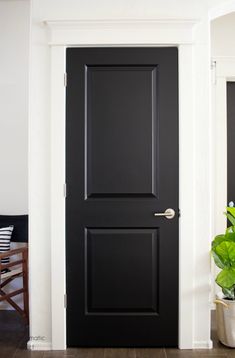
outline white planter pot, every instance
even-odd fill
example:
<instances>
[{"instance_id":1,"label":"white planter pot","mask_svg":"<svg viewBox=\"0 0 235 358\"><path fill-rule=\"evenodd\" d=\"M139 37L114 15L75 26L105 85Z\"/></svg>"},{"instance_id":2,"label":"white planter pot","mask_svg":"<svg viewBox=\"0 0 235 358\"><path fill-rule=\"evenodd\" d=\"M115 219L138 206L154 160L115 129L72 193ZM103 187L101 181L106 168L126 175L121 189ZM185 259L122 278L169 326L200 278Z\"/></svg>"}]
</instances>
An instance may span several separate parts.
<instances>
[{"instance_id":1,"label":"white planter pot","mask_svg":"<svg viewBox=\"0 0 235 358\"><path fill-rule=\"evenodd\" d=\"M217 331L218 337L221 343L227 346L235 348L235 301L228 300L223 298L220 298L215 300L216 306L216 317Z\"/></svg>"}]
</instances>

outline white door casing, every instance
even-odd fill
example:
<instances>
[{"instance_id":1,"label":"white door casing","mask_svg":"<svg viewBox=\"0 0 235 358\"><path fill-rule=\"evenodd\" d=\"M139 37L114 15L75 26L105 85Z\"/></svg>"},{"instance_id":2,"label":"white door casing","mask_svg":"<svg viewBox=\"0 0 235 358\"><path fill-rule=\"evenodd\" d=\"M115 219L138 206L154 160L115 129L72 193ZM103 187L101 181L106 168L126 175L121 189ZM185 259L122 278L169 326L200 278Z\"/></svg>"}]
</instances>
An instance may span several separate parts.
<instances>
[{"instance_id":1,"label":"white door casing","mask_svg":"<svg viewBox=\"0 0 235 358\"><path fill-rule=\"evenodd\" d=\"M206 50L208 45L201 32L197 30L199 25L197 20L160 19L162 20L129 20L45 21L44 26L48 29L50 36L49 45L51 49L51 93L50 97L51 111L51 218L51 299L52 321L52 342L46 346L45 342L29 342L28 346L32 349L66 349L66 313L64 301L64 296L66 287L65 272L65 199L64 194L65 172L65 95L64 76L66 65L65 54L68 46L178 46L179 52L179 171L180 175L179 198L180 205L179 242L179 347L183 349L190 348L211 348L210 329L209 278L210 274L209 243L211 233L210 206L210 156L210 142L208 145L208 137L210 129L209 110L209 55ZM198 90L203 84L203 92Z\"/></svg>"},{"instance_id":2,"label":"white door casing","mask_svg":"<svg viewBox=\"0 0 235 358\"><path fill-rule=\"evenodd\" d=\"M179 330L180 334L179 347L184 348L192 348L193 297L187 293L193 290L193 260L193 245L189 243L188 236L193 241L191 227L194 227L194 215L192 214L193 200L191 193L195 191L194 170L194 162L188 159L194 157L194 138L189 137L187 133L193 133L194 117L192 109L194 101L193 94L193 67L192 60L193 42L192 31L196 21L143 21L110 21L56 22L47 22L51 32L51 67L52 71L51 78L51 121L51 144L51 170L52 189L51 193L52 245L52 342L54 349L63 349L66 345L66 336L65 332L66 318L63 299L65 291L65 202L62 191L65 180L65 90L63 79L66 65L65 60L65 51L67 46L144 46L177 45L179 49L179 102L180 142L180 208L181 212L180 225L180 312ZM63 256L63 266L61 260Z\"/></svg>"}]
</instances>

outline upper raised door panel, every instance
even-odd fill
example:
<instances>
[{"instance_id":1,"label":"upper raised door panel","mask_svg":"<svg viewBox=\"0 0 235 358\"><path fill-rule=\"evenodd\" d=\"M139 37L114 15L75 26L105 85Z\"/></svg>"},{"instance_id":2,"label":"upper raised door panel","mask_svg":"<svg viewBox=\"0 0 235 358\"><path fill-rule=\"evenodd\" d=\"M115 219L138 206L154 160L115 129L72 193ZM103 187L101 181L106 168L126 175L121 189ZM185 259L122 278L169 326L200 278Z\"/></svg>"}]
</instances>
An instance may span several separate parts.
<instances>
[{"instance_id":1,"label":"upper raised door panel","mask_svg":"<svg viewBox=\"0 0 235 358\"><path fill-rule=\"evenodd\" d=\"M86 140L85 163L86 167L85 176L85 198L143 197L157 197L157 183L158 133L157 96L158 72L156 66L106 66L86 66L86 93L85 104Z\"/></svg>"}]
</instances>

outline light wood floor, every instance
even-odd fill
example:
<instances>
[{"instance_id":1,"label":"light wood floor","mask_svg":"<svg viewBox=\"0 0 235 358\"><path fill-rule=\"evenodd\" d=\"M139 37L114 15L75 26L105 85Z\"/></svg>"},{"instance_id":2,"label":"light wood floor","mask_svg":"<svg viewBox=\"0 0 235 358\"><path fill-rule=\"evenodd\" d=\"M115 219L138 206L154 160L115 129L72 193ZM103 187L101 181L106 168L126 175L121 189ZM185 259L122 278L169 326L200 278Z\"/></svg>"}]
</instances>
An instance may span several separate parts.
<instances>
[{"instance_id":1,"label":"light wood floor","mask_svg":"<svg viewBox=\"0 0 235 358\"><path fill-rule=\"evenodd\" d=\"M75 349L70 348L65 351L41 352L37 352L27 351L26 346L28 339L28 330L24 325L16 313L12 311L0 311L0 358L60 358L64 357L71 358L175 358L179 357L186 358L205 358L209 357L218 358L235 358L235 349L230 349L223 346L218 342L216 335L214 319L213 318L212 334L212 338L214 342L214 348L211 350L186 350L182 351L177 349L111 349L104 348L96 349L83 349L79 348Z\"/></svg>"}]
</instances>

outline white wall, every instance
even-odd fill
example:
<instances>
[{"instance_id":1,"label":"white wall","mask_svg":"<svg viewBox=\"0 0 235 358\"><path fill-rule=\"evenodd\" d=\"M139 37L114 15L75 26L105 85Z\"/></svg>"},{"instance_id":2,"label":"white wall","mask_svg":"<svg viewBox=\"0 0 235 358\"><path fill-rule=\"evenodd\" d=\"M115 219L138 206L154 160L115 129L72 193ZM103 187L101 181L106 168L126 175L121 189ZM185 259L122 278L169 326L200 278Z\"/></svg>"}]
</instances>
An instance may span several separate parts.
<instances>
[{"instance_id":1,"label":"white wall","mask_svg":"<svg viewBox=\"0 0 235 358\"><path fill-rule=\"evenodd\" d=\"M222 56L235 56L235 11L233 13L223 16L211 22L211 49L213 57Z\"/></svg>"},{"instance_id":2,"label":"white wall","mask_svg":"<svg viewBox=\"0 0 235 358\"><path fill-rule=\"evenodd\" d=\"M0 164L1 168L0 181L0 214L21 214L28 213L28 90L29 56L29 6L30 4L28 0L14 1L9 1L0 1L0 137ZM9 309L13 308L5 302L0 302L0 309ZM19 287L21 279L17 280L8 289ZM22 297L20 295L14 298L16 302L22 305Z\"/></svg>"},{"instance_id":3,"label":"white wall","mask_svg":"<svg viewBox=\"0 0 235 358\"><path fill-rule=\"evenodd\" d=\"M1 137L0 144L0 163L1 167L0 188L0 214L17 214L28 213L28 82L29 60L29 0L13 1L5 1L0 1L0 133Z\"/></svg>"},{"instance_id":4,"label":"white wall","mask_svg":"<svg viewBox=\"0 0 235 358\"><path fill-rule=\"evenodd\" d=\"M195 157L189 159L194 162L196 190L195 194L195 224L192 230L196 238L195 243L190 236L188 245L194 245L194 257L190 257L194 264L194 274L192 278L194 290L187 293L194 296L193 341L191 346L206 346L209 341L209 295L210 261L209 253L211 236L211 129L209 106L209 29L208 12L209 8L226 2L225 0L209 0L205 1L191 0L145 0L118 0L87 0L32 0L31 66L30 89L30 176L29 180L30 190L30 251L31 273L30 285L31 295L30 299L31 307L31 336L45 336L45 346L49 347L52 338L51 325L51 299L50 295L51 279L51 254L48 249L51 235L50 204L50 155L51 151L50 132L50 48L48 44L49 39L46 27L42 25L44 20L112 19L150 19L173 18L184 19L197 18L200 24L195 34L196 42L193 54L194 64L194 79L193 88L195 92L195 102L191 113L195 118L195 134L197 141L195 148ZM40 266L42 256L45 264ZM44 290L39 289L43 284Z\"/></svg>"}]
</instances>

